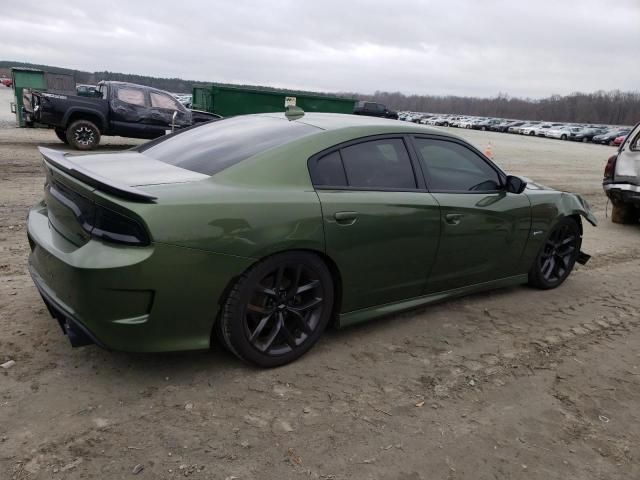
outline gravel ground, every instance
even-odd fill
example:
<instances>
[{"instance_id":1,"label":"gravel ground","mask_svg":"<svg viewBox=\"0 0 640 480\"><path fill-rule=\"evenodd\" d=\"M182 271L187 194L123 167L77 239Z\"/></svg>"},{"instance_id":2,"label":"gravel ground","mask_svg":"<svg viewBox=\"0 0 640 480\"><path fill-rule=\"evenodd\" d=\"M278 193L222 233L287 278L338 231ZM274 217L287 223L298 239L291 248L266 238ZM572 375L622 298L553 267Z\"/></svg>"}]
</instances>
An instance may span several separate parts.
<instances>
[{"instance_id":1,"label":"gravel ground","mask_svg":"<svg viewBox=\"0 0 640 480\"><path fill-rule=\"evenodd\" d=\"M525 175L550 186L580 192L591 202L602 225L596 228L585 225L584 250L595 256L586 267L579 266L562 288L546 292L520 287L472 296L340 331L329 331L310 353L290 366L266 371L248 367L222 351L166 355L138 355L108 352L92 346L73 350L46 311L27 274L26 212L42 195L43 175L36 145L61 146L52 131L5 128L0 131L0 361L15 360L14 367L0 370L0 479L162 478L227 479L554 479L628 479L640 477L640 235L640 226L613 225L605 216L605 200L600 184L603 165L613 148L483 132L454 130L484 150L490 141L498 163L514 174ZM103 149L123 148L135 142L125 139L106 139Z\"/></svg>"}]
</instances>

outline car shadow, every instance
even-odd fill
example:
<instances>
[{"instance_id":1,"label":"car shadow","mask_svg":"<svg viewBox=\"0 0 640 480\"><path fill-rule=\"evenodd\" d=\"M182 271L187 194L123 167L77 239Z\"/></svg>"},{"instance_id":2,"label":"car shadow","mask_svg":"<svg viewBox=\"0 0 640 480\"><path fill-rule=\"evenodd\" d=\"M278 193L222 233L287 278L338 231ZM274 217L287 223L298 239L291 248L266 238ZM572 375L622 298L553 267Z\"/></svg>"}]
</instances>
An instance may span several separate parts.
<instances>
[{"instance_id":1,"label":"car shadow","mask_svg":"<svg viewBox=\"0 0 640 480\"><path fill-rule=\"evenodd\" d=\"M103 365L109 365L114 373L125 369L134 372L150 380L161 381L168 379L173 383L190 383L194 378L205 377L211 386L216 383L216 379L226 378L237 375L259 375L264 372L290 368L302 371L308 370L307 365L316 365L315 360L327 355L333 358L335 349L349 348L349 345L360 344L364 347L370 342L367 337L393 331L407 324L426 321L425 316L442 308L442 304L450 304L454 308L459 302L482 298L486 300L488 296L508 296L527 288L523 286L515 286L469 295L462 298L442 301L424 307L386 316L367 322L342 328L329 327L317 345L300 359L288 365L274 369L264 369L245 363L226 350L215 340L209 350L189 352L155 353L134 353L107 351L95 347L91 347ZM480 313L477 321L490 323L491 319Z\"/></svg>"}]
</instances>

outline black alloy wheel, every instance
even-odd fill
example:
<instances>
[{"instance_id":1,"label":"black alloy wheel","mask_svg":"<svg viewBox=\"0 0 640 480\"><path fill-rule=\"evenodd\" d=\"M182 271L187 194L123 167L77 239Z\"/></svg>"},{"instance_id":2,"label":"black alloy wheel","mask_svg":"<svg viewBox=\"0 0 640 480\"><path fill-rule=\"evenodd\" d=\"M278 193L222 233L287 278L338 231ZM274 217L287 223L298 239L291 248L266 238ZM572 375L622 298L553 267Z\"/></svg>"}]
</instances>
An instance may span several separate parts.
<instances>
[{"instance_id":1,"label":"black alloy wheel","mask_svg":"<svg viewBox=\"0 0 640 480\"><path fill-rule=\"evenodd\" d=\"M94 123L88 120L78 120L73 122L66 131L66 137L69 144L79 150L90 150L96 147L100 140L100 131Z\"/></svg>"},{"instance_id":2,"label":"black alloy wheel","mask_svg":"<svg viewBox=\"0 0 640 480\"><path fill-rule=\"evenodd\" d=\"M303 354L316 343L331 317L333 305L333 286L330 273L322 261L314 255L294 252L271 257L255 266L238 281L228 298L220 322L222 337L229 350L244 360L263 367L272 367L289 363Z\"/></svg>"},{"instance_id":3,"label":"black alloy wheel","mask_svg":"<svg viewBox=\"0 0 640 480\"><path fill-rule=\"evenodd\" d=\"M529 283L539 288L548 289L557 287L566 279L573 269L581 247L581 236L579 224L572 218L564 217L552 231L543 245L529 273Z\"/></svg>"}]
</instances>

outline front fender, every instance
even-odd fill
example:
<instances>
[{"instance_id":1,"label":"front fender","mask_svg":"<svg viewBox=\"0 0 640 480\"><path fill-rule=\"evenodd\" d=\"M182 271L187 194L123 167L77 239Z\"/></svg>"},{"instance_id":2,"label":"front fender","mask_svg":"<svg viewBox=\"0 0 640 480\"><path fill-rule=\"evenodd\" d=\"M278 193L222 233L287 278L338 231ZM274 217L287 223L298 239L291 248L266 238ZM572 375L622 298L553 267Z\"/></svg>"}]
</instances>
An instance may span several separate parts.
<instances>
[{"instance_id":1,"label":"front fender","mask_svg":"<svg viewBox=\"0 0 640 480\"><path fill-rule=\"evenodd\" d=\"M597 219L593 213L589 204L583 197L578 194L563 192L559 203L559 213L564 216L579 215L586 219L592 226L597 226Z\"/></svg>"}]
</instances>

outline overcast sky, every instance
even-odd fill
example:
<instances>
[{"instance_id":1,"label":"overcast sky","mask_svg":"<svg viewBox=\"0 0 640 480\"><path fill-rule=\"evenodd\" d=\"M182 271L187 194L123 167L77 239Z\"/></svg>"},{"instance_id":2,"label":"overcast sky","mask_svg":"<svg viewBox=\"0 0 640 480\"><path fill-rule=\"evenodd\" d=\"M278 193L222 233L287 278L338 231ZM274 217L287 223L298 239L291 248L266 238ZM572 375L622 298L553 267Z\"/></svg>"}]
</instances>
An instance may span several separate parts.
<instances>
[{"instance_id":1,"label":"overcast sky","mask_svg":"<svg viewBox=\"0 0 640 480\"><path fill-rule=\"evenodd\" d=\"M206 81L255 84L324 91L352 91L366 93L382 90L407 93L494 96L500 92L515 96L537 97L603 89L639 90L640 74L640 0L452 0L434 1L366 0L160 1L73 1L3 0L0 9L0 59L25 61L92 71L104 70Z\"/></svg>"}]
</instances>

